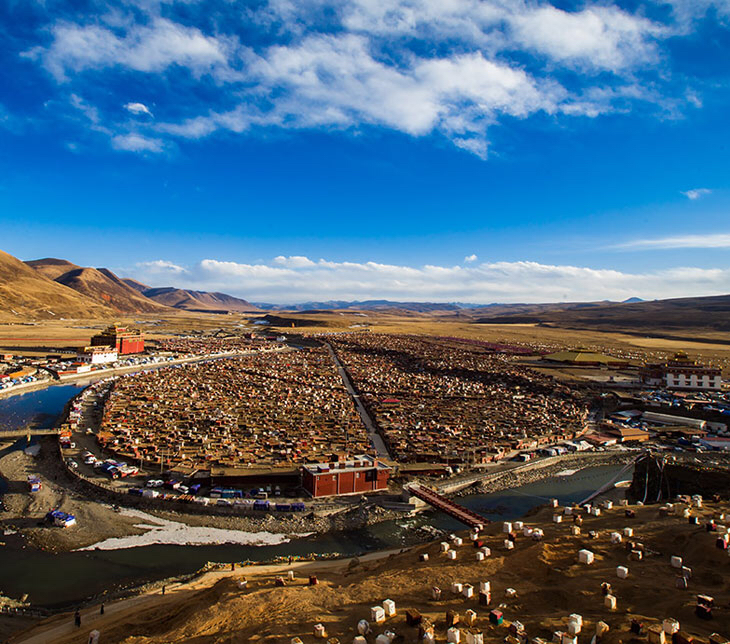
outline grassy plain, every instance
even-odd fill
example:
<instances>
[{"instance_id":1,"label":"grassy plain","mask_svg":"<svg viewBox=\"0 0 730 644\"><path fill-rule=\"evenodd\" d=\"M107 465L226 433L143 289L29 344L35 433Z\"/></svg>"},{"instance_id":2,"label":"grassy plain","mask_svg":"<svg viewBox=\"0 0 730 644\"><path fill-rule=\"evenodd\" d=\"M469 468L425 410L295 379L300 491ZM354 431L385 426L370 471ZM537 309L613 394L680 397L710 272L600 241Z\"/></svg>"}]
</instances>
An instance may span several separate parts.
<instances>
[{"instance_id":1,"label":"grassy plain","mask_svg":"<svg viewBox=\"0 0 730 644\"><path fill-rule=\"evenodd\" d=\"M638 362L665 358L680 350L685 350L698 359L722 366L726 374L730 373L730 344L722 343L716 332L699 330L687 331L688 340L664 336L660 328L640 334L528 324L476 324L470 316L438 313L424 314L405 312L375 312L327 311L323 312L291 313L277 312L270 317L273 325L252 325L262 315L211 315L187 313L165 316L139 315L134 317L76 320L47 320L30 323L0 322L0 352L42 351L43 347L56 350L60 345L75 349L88 344L90 337L113 322L142 329L150 340L188 333L212 333L219 330L235 333L268 330L278 333L305 335L362 331L367 329L375 333L412 334L466 338L498 343L528 345L550 351L582 347L590 350L603 351Z\"/></svg>"}]
</instances>

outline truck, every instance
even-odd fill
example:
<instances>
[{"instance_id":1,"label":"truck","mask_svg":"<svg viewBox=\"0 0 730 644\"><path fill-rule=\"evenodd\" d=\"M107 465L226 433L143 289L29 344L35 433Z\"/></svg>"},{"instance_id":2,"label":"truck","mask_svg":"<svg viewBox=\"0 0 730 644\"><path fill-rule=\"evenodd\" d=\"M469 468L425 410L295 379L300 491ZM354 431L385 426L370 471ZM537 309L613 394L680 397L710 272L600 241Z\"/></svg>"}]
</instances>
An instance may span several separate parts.
<instances>
[{"instance_id":1,"label":"truck","mask_svg":"<svg viewBox=\"0 0 730 644\"><path fill-rule=\"evenodd\" d=\"M29 489L30 492L39 492L42 486L40 476L37 474L30 474L27 478Z\"/></svg>"}]
</instances>

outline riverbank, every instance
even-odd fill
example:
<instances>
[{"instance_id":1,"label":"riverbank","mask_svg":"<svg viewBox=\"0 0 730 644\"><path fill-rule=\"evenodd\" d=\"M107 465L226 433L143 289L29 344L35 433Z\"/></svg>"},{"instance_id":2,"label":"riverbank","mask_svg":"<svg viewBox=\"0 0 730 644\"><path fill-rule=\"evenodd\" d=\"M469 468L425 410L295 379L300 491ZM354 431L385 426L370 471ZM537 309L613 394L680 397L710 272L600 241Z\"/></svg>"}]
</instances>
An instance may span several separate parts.
<instances>
[{"instance_id":1,"label":"riverbank","mask_svg":"<svg viewBox=\"0 0 730 644\"><path fill-rule=\"evenodd\" d=\"M636 450L630 451L615 451L598 453L575 454L562 456L559 461L543 465L539 461L535 462L534 467L507 471L498 473L487 479L477 482L470 487L451 494L455 497L472 495L476 493L485 494L513 488L545 480L558 476L566 470L570 470L573 475L588 467L619 465L624 465L633 461L638 454Z\"/></svg>"},{"instance_id":2,"label":"riverbank","mask_svg":"<svg viewBox=\"0 0 730 644\"><path fill-rule=\"evenodd\" d=\"M5 530L14 531L32 547L53 552L66 552L90 547L110 539L122 539L157 531L154 527L138 527L145 523L131 513L116 511L101 488L95 496L92 488L82 487L77 479L73 478L55 453L53 439L41 440L41 452L36 458L20 450L15 450L0 457L0 471L7 482L7 489L4 500L7 511L0 515L0 526ZM144 507L144 512L165 522L173 522L191 529L187 539L185 534L179 534L179 543L192 545L211 542L193 529L202 528L223 531L235 531L244 534L268 533L274 535L282 535L288 539L311 533L321 534L360 529L377 523L402 517L404 513L385 509L370 503L363 503L334 511L255 516L247 515L204 515L162 510L154 507ZM49 509L59 509L77 517L77 525L64 529L50 527L42 522ZM28 474L40 474L41 490L32 494L27 491L27 478ZM166 540L146 540L145 544L170 543ZM235 542L232 536L228 541L221 536L221 543Z\"/></svg>"},{"instance_id":3,"label":"riverbank","mask_svg":"<svg viewBox=\"0 0 730 644\"><path fill-rule=\"evenodd\" d=\"M712 632L726 633L730 628L730 616L720 609L730 600L721 572L727 561L727 552L713 546L717 536L683 519L681 505L672 514L660 513L656 506L631 506L636 516L629 520L620 506L604 510L598 517L584 513L581 534L571 534L572 521L552 522L553 509L544 506L526 520L531 528L541 528L545 534L540 542L518 533L513 549L505 549L501 522L488 526L481 535L492 555L478 562L470 542L456 546L456 562L442 555L437 542L402 550L390 550L347 560L288 563L211 571L179 584L170 582L163 596L159 587L133 598L106 604L103 617L96 606L82 611L82 628L74 629L72 613L59 615L9 639L12 644L71 644L87 640L90 630L98 629L105 644L161 644L245 642L282 643L296 637L313 642L313 625L320 623L342 642L353 641L359 619L370 619L370 608L388 598L395 600L397 614L381 625L372 624L374 636L387 628L411 641L417 631L405 621L405 610L416 611L435 625L438 641L444 641L446 611L476 612L475 626L488 642L504 640L508 623L519 620L531 640L536 636L548 641L556 630L565 630L568 614L582 615L584 633L589 638L600 620L610 627L601 637L602 644L619 644L635 637L629 630L633 618L642 622L645 630L669 618L679 620L682 630L705 643ZM629 560L624 543L612 543L611 532L628 522L643 545L644 558ZM686 593L712 595L716 608L712 622L700 619ZM680 556L692 571L687 591L668 592L666 588L674 587L677 570L670 565L670 556ZM706 503L704 508L691 510L702 523L729 510L727 503ZM489 607L481 606L476 597L480 582L490 581L491 599ZM609 579L617 607L607 608L599 585ZM450 589L453 581L476 587L470 599ZM489 609L498 607L504 614L504 625L490 624ZM588 548L596 557L591 565L580 564L577 551ZM629 566L628 579L616 578L616 566ZM433 600L431 590L434 586L443 590L440 598ZM275 582L292 569L294 580ZM318 585L309 585L309 575L317 575ZM421 561L421 554L429 554L429 561Z\"/></svg>"},{"instance_id":4,"label":"riverbank","mask_svg":"<svg viewBox=\"0 0 730 644\"><path fill-rule=\"evenodd\" d=\"M199 514L165 508L137 497L115 496L112 502L107 490L85 484L72 474L58 456L54 438L40 440L41 452L36 458L17 449L0 457L0 470L7 481L5 500L7 511L0 516L0 527L18 533L32 547L53 552L66 552L91 547L111 539L120 540L133 538L130 543L159 544L171 543L158 528L147 526L129 514L115 509L114 504L118 504L142 511L162 522L173 522L187 528L187 533L181 527L177 543L193 545L211 543L211 537L202 537L201 529L243 533L240 538L225 539L223 533L218 533L221 543L244 541L256 543L256 534L267 533L294 540L303 534L325 534L364 529L381 523L409 517L411 512L386 509L370 501L303 513L223 514ZM572 455L546 466L535 463L534 467L498 473L476 485L456 493L457 497L494 493L552 478L565 469L581 470L588 467L622 464L634 459L635 452L607 452L599 455ZM42 522L49 509L59 509L77 517L77 525L64 529L49 527ZM28 474L40 474L42 486L39 492L31 494L26 490ZM159 540L155 540L154 533L159 533Z\"/></svg>"},{"instance_id":5,"label":"riverbank","mask_svg":"<svg viewBox=\"0 0 730 644\"><path fill-rule=\"evenodd\" d=\"M188 580L212 567L205 562L217 561L228 570L231 563L253 562L272 563L284 561L340 559L395 548L401 549L443 539L443 535L464 529L458 522L439 512L427 511L409 518L376 522L364 529L332 532L296 539L277 545L221 545L179 546L173 545L143 546L119 550L93 550L53 553L23 546L21 541L0 550L0 567L5 573L1 587L5 594L18 599L28 592L28 601L33 608L55 611L93 605L154 590L180 580ZM534 483L518 489L461 499L462 503L494 521L489 530L501 525L501 521L533 516L549 497L555 496L566 504L577 502L609 480L618 471L616 467L588 468L574 476ZM66 530L47 528L50 534L62 535Z\"/></svg>"}]
</instances>

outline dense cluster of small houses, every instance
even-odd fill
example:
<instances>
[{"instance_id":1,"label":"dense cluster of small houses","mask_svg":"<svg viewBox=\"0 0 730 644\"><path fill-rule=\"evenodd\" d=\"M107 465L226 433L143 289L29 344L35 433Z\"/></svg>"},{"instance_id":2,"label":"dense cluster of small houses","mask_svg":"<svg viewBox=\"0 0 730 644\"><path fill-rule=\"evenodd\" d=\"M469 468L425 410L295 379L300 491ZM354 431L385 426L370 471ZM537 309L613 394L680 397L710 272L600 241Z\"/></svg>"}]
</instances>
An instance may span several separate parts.
<instances>
[{"instance_id":1,"label":"dense cluster of small houses","mask_svg":"<svg viewBox=\"0 0 730 644\"><path fill-rule=\"evenodd\" d=\"M202 337L184 336L161 339L157 341L156 350L163 352L170 352L182 356L205 356L236 352L245 352L262 349L265 340L247 336L208 336Z\"/></svg>"},{"instance_id":2,"label":"dense cluster of small houses","mask_svg":"<svg viewBox=\"0 0 730 644\"><path fill-rule=\"evenodd\" d=\"M229 466L269 466L316 461L333 452L367 453L372 450L367 434L331 358L324 349L304 349L293 352L246 356L163 369L116 380L104 406L99 442L120 456L152 463L164 461L167 466L198 468L214 465Z\"/></svg>"},{"instance_id":3,"label":"dense cluster of small houses","mask_svg":"<svg viewBox=\"0 0 730 644\"><path fill-rule=\"evenodd\" d=\"M505 354L492 348L456 339L382 334L344 334L328 339L347 369L365 405L380 427L393 457L400 462L486 462L511 449L570 438L583 426L588 410L576 393L547 376L515 363Z\"/></svg>"},{"instance_id":4,"label":"dense cluster of small houses","mask_svg":"<svg viewBox=\"0 0 730 644\"><path fill-rule=\"evenodd\" d=\"M369 438L334 364L324 347L235 357L142 373L116 380L105 403L99 442L120 457L144 463L186 468L288 466L320 461L329 453L373 453ZM344 362L381 429L395 459L402 462L489 460L517 444L572 436L582 425L587 409L573 392L546 377L514 364L492 348L451 339L357 334L333 338L332 344ZM164 341L159 348L190 353L246 349L251 342L243 338L178 338Z\"/></svg>"}]
</instances>

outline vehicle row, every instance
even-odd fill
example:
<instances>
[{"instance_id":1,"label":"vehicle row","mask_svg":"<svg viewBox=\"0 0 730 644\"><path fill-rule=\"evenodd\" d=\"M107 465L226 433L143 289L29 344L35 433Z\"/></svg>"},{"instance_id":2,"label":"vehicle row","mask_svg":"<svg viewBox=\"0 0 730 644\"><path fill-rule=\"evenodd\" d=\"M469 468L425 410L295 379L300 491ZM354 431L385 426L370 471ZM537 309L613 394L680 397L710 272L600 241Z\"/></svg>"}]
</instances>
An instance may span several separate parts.
<instances>
[{"instance_id":1,"label":"vehicle row","mask_svg":"<svg viewBox=\"0 0 730 644\"><path fill-rule=\"evenodd\" d=\"M132 487L127 489L129 495L186 503L194 503L207 506L229 507L246 510L290 512L302 512L306 510L306 506L303 502L283 503L273 503L268 500L260 499L249 499L237 498L233 499L223 498L213 498L202 496L197 496L185 493L179 494L168 493L149 488Z\"/></svg>"}]
</instances>

